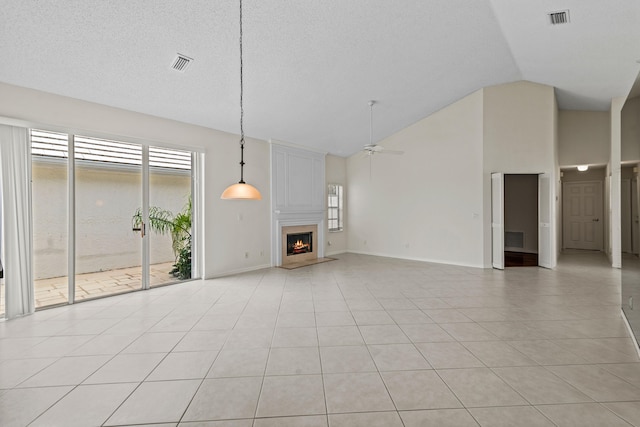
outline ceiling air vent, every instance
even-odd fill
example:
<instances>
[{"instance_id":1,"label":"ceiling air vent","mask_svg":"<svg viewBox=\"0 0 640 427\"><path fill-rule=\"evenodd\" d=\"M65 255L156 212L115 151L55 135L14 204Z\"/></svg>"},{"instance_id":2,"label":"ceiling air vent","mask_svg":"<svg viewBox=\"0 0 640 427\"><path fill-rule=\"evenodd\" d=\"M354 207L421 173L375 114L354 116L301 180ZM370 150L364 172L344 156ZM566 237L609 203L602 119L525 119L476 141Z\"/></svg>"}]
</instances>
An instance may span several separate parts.
<instances>
[{"instance_id":1,"label":"ceiling air vent","mask_svg":"<svg viewBox=\"0 0 640 427\"><path fill-rule=\"evenodd\" d=\"M186 69L193 60L192 58L186 56L181 54L177 54L177 55L173 62L171 66L172 69L177 71L180 72L185 72Z\"/></svg>"},{"instance_id":2,"label":"ceiling air vent","mask_svg":"<svg viewBox=\"0 0 640 427\"><path fill-rule=\"evenodd\" d=\"M569 23L569 10L565 10L561 11L558 11L549 13L548 15L550 19L550 23L553 25L556 25Z\"/></svg>"}]
</instances>

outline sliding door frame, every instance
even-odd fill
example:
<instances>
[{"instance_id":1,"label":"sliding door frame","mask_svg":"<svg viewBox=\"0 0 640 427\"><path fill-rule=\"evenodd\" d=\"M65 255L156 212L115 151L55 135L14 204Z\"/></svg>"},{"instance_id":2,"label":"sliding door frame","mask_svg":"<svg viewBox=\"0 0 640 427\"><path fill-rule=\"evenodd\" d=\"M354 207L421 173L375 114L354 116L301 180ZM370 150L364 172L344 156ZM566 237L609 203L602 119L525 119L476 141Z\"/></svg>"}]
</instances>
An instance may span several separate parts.
<instances>
[{"instance_id":1,"label":"sliding door frame","mask_svg":"<svg viewBox=\"0 0 640 427\"><path fill-rule=\"evenodd\" d=\"M202 159L203 153L190 147L182 147L154 142L141 141L136 138L126 138L104 135L96 136L89 132L82 132L83 136L110 139L138 145L142 148L142 161L141 168L142 178L141 205L144 220L141 243L142 255L141 259L142 267L141 283L140 290L150 290L150 266L149 211L150 181L149 150L151 146L155 147L179 150L191 153L191 197L193 205L192 212L192 280L201 279L203 275L201 256L203 252L201 245L203 241L200 236L203 231L202 212L203 206L202 199L204 195L202 185ZM76 257L77 249L76 236L76 170L75 141L76 133L50 126L30 125L28 129L38 129L66 134L68 143L67 182L68 199L67 204L67 237L68 297L67 304L92 300L87 298L76 302ZM35 283L31 284L35 289ZM41 307L42 309L51 307Z\"/></svg>"}]
</instances>

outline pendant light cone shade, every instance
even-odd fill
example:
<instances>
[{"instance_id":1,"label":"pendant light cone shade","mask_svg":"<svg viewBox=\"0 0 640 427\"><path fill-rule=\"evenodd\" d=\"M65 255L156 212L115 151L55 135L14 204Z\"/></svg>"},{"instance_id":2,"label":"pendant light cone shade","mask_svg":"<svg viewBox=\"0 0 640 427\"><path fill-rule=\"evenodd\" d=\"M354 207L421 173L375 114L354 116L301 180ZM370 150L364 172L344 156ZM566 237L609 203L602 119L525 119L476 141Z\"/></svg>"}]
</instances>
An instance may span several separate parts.
<instances>
[{"instance_id":1,"label":"pendant light cone shade","mask_svg":"<svg viewBox=\"0 0 640 427\"><path fill-rule=\"evenodd\" d=\"M240 145L241 152L240 169L240 181L236 184L227 187L221 196L221 199L230 200L261 200L261 194L256 188L251 185L244 182L243 175L243 168L245 164L244 159L244 142L245 144L243 121L244 112L243 105L243 53L242 38L243 34L242 27L242 0L239 1L240 7L239 12L240 20L239 28L240 30L239 44L240 50L240 128L241 132Z\"/></svg>"},{"instance_id":2,"label":"pendant light cone shade","mask_svg":"<svg viewBox=\"0 0 640 427\"><path fill-rule=\"evenodd\" d=\"M253 186L249 184L243 183L237 183L227 187L221 196L221 199L233 199L256 200L261 200L261 195L259 191Z\"/></svg>"}]
</instances>

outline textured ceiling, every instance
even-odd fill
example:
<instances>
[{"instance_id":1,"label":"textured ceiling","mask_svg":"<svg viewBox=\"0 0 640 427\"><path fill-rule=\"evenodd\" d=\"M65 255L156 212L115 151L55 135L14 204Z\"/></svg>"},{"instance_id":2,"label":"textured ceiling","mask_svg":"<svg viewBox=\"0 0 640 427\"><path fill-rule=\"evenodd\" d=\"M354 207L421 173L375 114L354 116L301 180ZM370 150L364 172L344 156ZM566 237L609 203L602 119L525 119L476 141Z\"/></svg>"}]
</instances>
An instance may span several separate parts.
<instances>
[{"instance_id":1,"label":"textured ceiling","mask_svg":"<svg viewBox=\"0 0 640 427\"><path fill-rule=\"evenodd\" d=\"M595 0L511 0L244 0L245 130L249 136L295 143L344 156L353 154L369 141L369 99L378 101L374 109L374 143L482 87L524 79L554 86L561 109L607 110L612 97L626 96L638 73L640 54L640 3L636 0ZM0 15L0 81L231 132L239 133L239 94L238 1L229 0L70 0L50 2L30 0L3 0ZM569 8L571 23L551 27L546 13ZM169 69L177 52L195 58L184 74Z\"/></svg>"}]
</instances>

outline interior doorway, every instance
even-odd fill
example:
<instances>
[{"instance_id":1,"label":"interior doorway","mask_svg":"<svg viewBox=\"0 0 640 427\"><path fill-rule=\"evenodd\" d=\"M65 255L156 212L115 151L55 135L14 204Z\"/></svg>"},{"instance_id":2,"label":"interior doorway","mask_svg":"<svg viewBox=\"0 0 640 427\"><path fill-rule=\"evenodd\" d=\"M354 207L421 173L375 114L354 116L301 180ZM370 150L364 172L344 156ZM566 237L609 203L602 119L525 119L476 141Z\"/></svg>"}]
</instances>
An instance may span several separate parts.
<instances>
[{"instance_id":1,"label":"interior doorway","mask_svg":"<svg viewBox=\"0 0 640 427\"><path fill-rule=\"evenodd\" d=\"M497 269L502 269L506 267L539 266L550 268L554 266L552 262L552 204L551 179L548 173L532 174L515 174L491 173L492 195L492 266Z\"/></svg>"},{"instance_id":2,"label":"interior doorway","mask_svg":"<svg viewBox=\"0 0 640 427\"><path fill-rule=\"evenodd\" d=\"M505 250L505 267L538 266L538 174L505 174L504 179L504 190Z\"/></svg>"},{"instance_id":3,"label":"interior doorway","mask_svg":"<svg viewBox=\"0 0 640 427\"><path fill-rule=\"evenodd\" d=\"M579 172L571 170L563 171L562 195L563 243L563 249L595 250L600 251L604 250L604 216L603 203L604 169L590 169L586 172Z\"/></svg>"},{"instance_id":4,"label":"interior doorway","mask_svg":"<svg viewBox=\"0 0 640 427\"><path fill-rule=\"evenodd\" d=\"M602 199L602 184L598 182L571 182L563 184L563 236L564 248L569 249L596 250L602 250L603 242Z\"/></svg>"}]
</instances>

